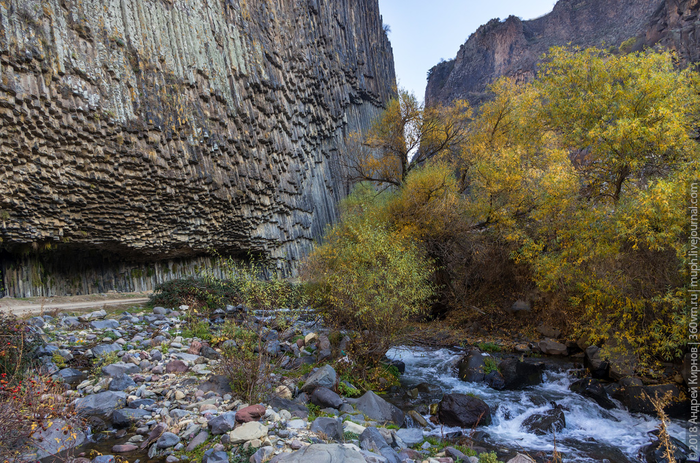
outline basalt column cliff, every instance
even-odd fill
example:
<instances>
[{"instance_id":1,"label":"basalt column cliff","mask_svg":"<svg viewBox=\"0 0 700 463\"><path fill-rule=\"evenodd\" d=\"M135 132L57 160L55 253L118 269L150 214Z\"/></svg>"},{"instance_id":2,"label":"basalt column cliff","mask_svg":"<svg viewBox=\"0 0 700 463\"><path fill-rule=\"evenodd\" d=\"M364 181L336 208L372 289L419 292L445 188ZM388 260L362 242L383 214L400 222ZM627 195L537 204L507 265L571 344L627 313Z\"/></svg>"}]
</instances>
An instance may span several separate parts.
<instances>
[{"instance_id":1,"label":"basalt column cliff","mask_svg":"<svg viewBox=\"0 0 700 463\"><path fill-rule=\"evenodd\" d=\"M395 80L392 53L375 0L4 0L0 6L0 266L5 293L22 296L150 289L157 282L210 266L211 250L223 255L262 254L292 268L337 213L336 204L348 190L339 161L346 134L367 127L391 95Z\"/></svg>"}]
</instances>

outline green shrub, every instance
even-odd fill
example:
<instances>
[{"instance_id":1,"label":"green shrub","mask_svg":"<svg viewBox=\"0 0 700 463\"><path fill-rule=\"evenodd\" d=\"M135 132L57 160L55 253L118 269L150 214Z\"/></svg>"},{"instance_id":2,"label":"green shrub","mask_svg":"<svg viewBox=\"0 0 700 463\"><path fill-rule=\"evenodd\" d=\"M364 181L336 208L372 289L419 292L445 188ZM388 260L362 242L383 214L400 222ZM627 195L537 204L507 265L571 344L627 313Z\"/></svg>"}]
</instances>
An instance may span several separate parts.
<instances>
[{"instance_id":1,"label":"green shrub","mask_svg":"<svg viewBox=\"0 0 700 463\"><path fill-rule=\"evenodd\" d=\"M487 453L483 453L478 456L479 460L480 463L502 463L502 462L498 460L497 455L495 452L491 452Z\"/></svg>"},{"instance_id":2,"label":"green shrub","mask_svg":"<svg viewBox=\"0 0 700 463\"><path fill-rule=\"evenodd\" d=\"M204 340L209 341L212 339L210 323L206 320L200 320L193 323L188 324L187 328L182 331L182 336L186 338L191 338L195 337Z\"/></svg>"},{"instance_id":3,"label":"green shrub","mask_svg":"<svg viewBox=\"0 0 700 463\"><path fill-rule=\"evenodd\" d=\"M478 343L477 346L481 351L486 352L499 352L502 350L500 346L492 342L486 342L484 343Z\"/></svg>"},{"instance_id":4,"label":"green shrub","mask_svg":"<svg viewBox=\"0 0 700 463\"><path fill-rule=\"evenodd\" d=\"M238 285L234 281L203 277L189 277L169 281L158 285L150 297L150 304L173 308L177 308L181 305L187 305L194 309L212 310L227 305L239 304L241 300Z\"/></svg>"},{"instance_id":5,"label":"green shrub","mask_svg":"<svg viewBox=\"0 0 700 463\"><path fill-rule=\"evenodd\" d=\"M493 371L499 371L498 364L498 362L492 357L486 357L484 360L484 374L488 374L492 372Z\"/></svg>"},{"instance_id":6,"label":"green shrub","mask_svg":"<svg viewBox=\"0 0 700 463\"><path fill-rule=\"evenodd\" d=\"M307 260L303 273L305 279L313 287L327 322L337 327L345 327L364 334L354 346L356 359L364 363L376 363L383 356L387 349L398 342L406 332L407 322L412 316L424 313L428 300L434 295L434 289L428 280L434 270L431 261L423 256L411 239L401 236L390 224L376 220L374 213L380 205L371 189L359 188L343 205L344 212L341 222L327 232L322 244L317 245Z\"/></svg>"}]
</instances>

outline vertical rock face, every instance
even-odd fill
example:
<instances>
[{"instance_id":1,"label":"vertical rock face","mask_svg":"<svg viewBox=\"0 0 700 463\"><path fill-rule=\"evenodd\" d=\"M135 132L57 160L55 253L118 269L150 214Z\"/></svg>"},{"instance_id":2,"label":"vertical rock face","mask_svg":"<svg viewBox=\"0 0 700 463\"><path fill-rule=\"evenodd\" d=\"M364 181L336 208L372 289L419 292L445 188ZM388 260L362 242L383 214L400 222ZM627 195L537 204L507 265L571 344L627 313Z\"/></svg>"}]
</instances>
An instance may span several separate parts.
<instances>
[{"instance_id":1,"label":"vertical rock face","mask_svg":"<svg viewBox=\"0 0 700 463\"><path fill-rule=\"evenodd\" d=\"M462 97L477 105L486 98L487 86L500 76L510 76L521 82L533 79L537 64L544 53L553 46L576 45L583 47L617 47L627 40L627 51L640 50L645 46L662 45L677 50L687 62L696 62L700 56L700 27L698 23L698 0L559 0L549 14L536 19L524 21L512 16L503 21L495 19L477 29L461 47L455 59L438 64L430 70L425 98L427 104L446 103Z\"/></svg>"},{"instance_id":2,"label":"vertical rock face","mask_svg":"<svg viewBox=\"0 0 700 463\"><path fill-rule=\"evenodd\" d=\"M395 82L392 50L382 27L377 0L8 0L0 3L0 262L6 291L14 296L127 289L147 289L178 261L180 269L212 250L225 255L263 254L293 266L336 214L336 202L346 194L347 186L338 159L347 133L367 127L390 96ZM123 262L136 262L141 282L134 285ZM84 264L61 274L67 260L78 256Z\"/></svg>"}]
</instances>

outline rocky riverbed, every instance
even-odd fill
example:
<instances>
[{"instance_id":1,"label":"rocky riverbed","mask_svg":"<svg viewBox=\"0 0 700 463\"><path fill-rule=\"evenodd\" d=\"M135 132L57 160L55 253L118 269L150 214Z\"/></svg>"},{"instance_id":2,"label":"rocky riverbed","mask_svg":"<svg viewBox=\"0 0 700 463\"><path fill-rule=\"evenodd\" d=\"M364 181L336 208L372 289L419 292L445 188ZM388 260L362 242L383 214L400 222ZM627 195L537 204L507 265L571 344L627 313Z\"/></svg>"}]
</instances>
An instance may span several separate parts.
<instances>
[{"instance_id":1,"label":"rocky riverbed","mask_svg":"<svg viewBox=\"0 0 700 463\"><path fill-rule=\"evenodd\" d=\"M497 436L493 423L504 420L504 406L498 409L490 392L465 390L441 377L444 372L463 384L478 385L491 391L531 389L541 383L545 366L540 359L527 361L503 354L498 366L483 374L488 354L476 350L454 352L442 368L448 369L418 382L413 376L421 366L408 362L407 380L384 397L368 390L358 398L344 397L338 392L354 390L354 385L342 381L333 366L334 357L326 331L312 321L299 321L283 332L265 329L265 351L278 359L279 368L268 378L269 398L265 403L244 403L220 373L221 349L199 338L183 336L185 306L178 310L163 308L110 315L101 310L78 316L34 317L29 321L48 343L36 352L46 372L64 380L66 393L88 424L78 439L48 447L28 458L41 458L57 451L61 444L74 447L69 453L81 455L79 463L113 463L120 456L129 460L210 463L319 461L324 462L345 460L372 463L419 461L433 463L505 461L509 463L550 460L552 452L525 451L523 447L494 440L485 429ZM568 411L559 406L540 403L518 425L523 432L548 439L565 430ZM596 406L625 407L619 400L610 398L621 391L607 384L605 389L593 377L579 382L575 393ZM242 306L218 310L209 322L212 332L225 318L250 317ZM582 356L588 364L597 360L592 349ZM55 440L55 430L48 429L45 442ZM301 365L307 365L305 376L293 374ZM565 461L596 461L576 456ZM407 366L397 359L396 364L401 371ZM93 456L88 450L97 449L102 455ZM544 348L559 348L551 343Z\"/></svg>"}]
</instances>

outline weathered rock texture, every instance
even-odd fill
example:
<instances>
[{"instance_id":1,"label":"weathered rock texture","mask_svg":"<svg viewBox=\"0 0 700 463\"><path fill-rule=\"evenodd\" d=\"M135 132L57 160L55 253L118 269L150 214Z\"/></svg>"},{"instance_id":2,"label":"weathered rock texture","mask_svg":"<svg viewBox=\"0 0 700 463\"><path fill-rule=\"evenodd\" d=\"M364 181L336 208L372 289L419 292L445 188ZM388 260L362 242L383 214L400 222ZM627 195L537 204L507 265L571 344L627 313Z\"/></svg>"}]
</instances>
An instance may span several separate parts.
<instances>
[{"instance_id":1,"label":"weathered rock texture","mask_svg":"<svg viewBox=\"0 0 700 463\"><path fill-rule=\"evenodd\" d=\"M626 45L627 51L639 50L646 46L662 45L678 51L682 59L688 62L696 62L700 57L700 24L698 20L699 0L560 0L549 14L533 20L523 21L513 15L504 21L495 19L480 27L461 47L455 59L442 62L430 70L425 98L426 104L447 103L459 98L464 98L477 105L486 98L487 85L500 76L511 76L520 82L534 78L538 61L550 47L570 44L585 47L596 46L605 48L616 47L631 39Z\"/></svg>"},{"instance_id":2,"label":"weathered rock texture","mask_svg":"<svg viewBox=\"0 0 700 463\"><path fill-rule=\"evenodd\" d=\"M171 274L174 261L179 269L200 267L191 261L213 249L224 255L262 254L293 265L336 214L336 204L348 189L338 159L346 134L368 126L390 95L395 82L392 53L375 0L7 0L0 3L0 233L5 287L15 296L106 290L123 280L122 289L146 289ZM66 262L78 255L84 266L65 271ZM141 281L132 279L134 268Z\"/></svg>"}]
</instances>

